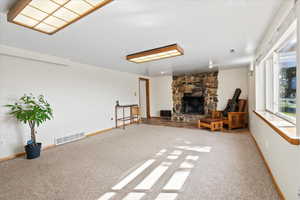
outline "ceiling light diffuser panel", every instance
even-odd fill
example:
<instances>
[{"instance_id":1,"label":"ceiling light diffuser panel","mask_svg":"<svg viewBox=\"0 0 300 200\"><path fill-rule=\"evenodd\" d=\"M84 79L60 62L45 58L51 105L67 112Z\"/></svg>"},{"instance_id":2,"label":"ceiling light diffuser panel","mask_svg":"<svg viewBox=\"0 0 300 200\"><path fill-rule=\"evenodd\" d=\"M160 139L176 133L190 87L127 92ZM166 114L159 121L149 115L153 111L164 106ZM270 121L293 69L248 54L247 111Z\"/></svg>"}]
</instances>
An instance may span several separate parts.
<instances>
[{"instance_id":1,"label":"ceiling light diffuser panel","mask_svg":"<svg viewBox=\"0 0 300 200\"><path fill-rule=\"evenodd\" d=\"M179 45L175 44L171 45L170 45L158 48L145 51L137 53L132 54L127 56L127 60L136 63L141 63L153 61L167 58L184 55L184 51Z\"/></svg>"},{"instance_id":2,"label":"ceiling light diffuser panel","mask_svg":"<svg viewBox=\"0 0 300 200\"><path fill-rule=\"evenodd\" d=\"M83 17L109 3L114 0L19 0L10 10L7 16L9 22L11 22L28 28L48 34L53 34Z\"/></svg>"}]
</instances>

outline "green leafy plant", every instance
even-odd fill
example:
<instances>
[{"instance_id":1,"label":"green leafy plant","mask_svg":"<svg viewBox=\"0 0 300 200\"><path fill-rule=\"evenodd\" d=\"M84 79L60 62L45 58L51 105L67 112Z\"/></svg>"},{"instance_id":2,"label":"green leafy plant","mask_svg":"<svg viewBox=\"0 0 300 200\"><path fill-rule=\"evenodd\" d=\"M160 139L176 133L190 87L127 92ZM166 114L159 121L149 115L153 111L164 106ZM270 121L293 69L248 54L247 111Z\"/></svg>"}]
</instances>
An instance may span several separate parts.
<instances>
[{"instance_id":1,"label":"green leafy plant","mask_svg":"<svg viewBox=\"0 0 300 200\"><path fill-rule=\"evenodd\" d=\"M51 120L53 117L53 113L52 109L50 105L45 99L43 95L39 95L38 97L34 97L32 94L28 95L25 94L25 95L20 98L16 103L12 104L4 105L9 108L10 108L10 110L9 114L13 116L18 120L23 123L28 124L31 130L31 139L34 145L35 143L36 145L36 127L38 127L43 123L48 120Z\"/></svg>"}]
</instances>

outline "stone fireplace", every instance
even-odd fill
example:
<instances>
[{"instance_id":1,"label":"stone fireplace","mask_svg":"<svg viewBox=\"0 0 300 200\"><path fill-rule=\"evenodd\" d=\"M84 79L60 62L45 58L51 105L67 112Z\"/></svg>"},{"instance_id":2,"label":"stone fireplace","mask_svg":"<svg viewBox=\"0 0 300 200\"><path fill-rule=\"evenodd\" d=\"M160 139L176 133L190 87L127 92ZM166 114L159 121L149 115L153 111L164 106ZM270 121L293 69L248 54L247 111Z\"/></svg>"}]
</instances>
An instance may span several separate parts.
<instances>
[{"instance_id":1,"label":"stone fireplace","mask_svg":"<svg viewBox=\"0 0 300 200\"><path fill-rule=\"evenodd\" d=\"M184 94L183 98L182 99L182 111L180 111L184 114L196 114L203 115L205 114L204 109L204 105L205 97L203 96L193 96L189 94Z\"/></svg>"},{"instance_id":2,"label":"stone fireplace","mask_svg":"<svg viewBox=\"0 0 300 200\"><path fill-rule=\"evenodd\" d=\"M173 76L172 90L173 92L173 106L174 116L173 118L187 121L203 117L204 116L209 115L212 111L216 109L218 100L217 96L218 82L218 71L214 72L209 72L177 76Z\"/></svg>"}]
</instances>

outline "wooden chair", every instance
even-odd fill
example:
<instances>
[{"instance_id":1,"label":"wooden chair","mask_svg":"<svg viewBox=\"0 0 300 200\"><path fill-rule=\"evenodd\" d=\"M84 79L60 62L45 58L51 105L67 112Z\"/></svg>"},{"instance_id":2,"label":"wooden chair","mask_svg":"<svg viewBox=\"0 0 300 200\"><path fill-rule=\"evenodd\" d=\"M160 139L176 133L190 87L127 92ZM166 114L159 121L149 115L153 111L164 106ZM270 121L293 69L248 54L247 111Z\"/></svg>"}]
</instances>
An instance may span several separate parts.
<instances>
[{"instance_id":1,"label":"wooden chair","mask_svg":"<svg viewBox=\"0 0 300 200\"><path fill-rule=\"evenodd\" d=\"M246 128L247 126L247 115L248 117L247 108L247 100L245 99L239 99L237 112L228 112L228 117L223 117L222 115L222 111L213 111L212 114L212 118L217 119L223 119L223 124L229 125L228 126L228 128L229 130L237 128ZM227 102L230 103L231 99Z\"/></svg>"}]
</instances>

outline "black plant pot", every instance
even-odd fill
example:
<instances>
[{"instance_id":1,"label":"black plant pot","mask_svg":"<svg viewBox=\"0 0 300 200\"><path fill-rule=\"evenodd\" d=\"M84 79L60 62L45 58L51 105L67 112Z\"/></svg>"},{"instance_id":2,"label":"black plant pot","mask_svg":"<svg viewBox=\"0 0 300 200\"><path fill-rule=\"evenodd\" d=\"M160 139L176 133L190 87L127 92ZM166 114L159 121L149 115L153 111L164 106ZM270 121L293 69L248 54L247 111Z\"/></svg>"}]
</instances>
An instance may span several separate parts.
<instances>
[{"instance_id":1,"label":"black plant pot","mask_svg":"<svg viewBox=\"0 0 300 200\"><path fill-rule=\"evenodd\" d=\"M25 146L26 156L27 154L27 159L34 159L39 157L40 156L41 148L42 144L41 143L38 143L34 144L30 144Z\"/></svg>"}]
</instances>

